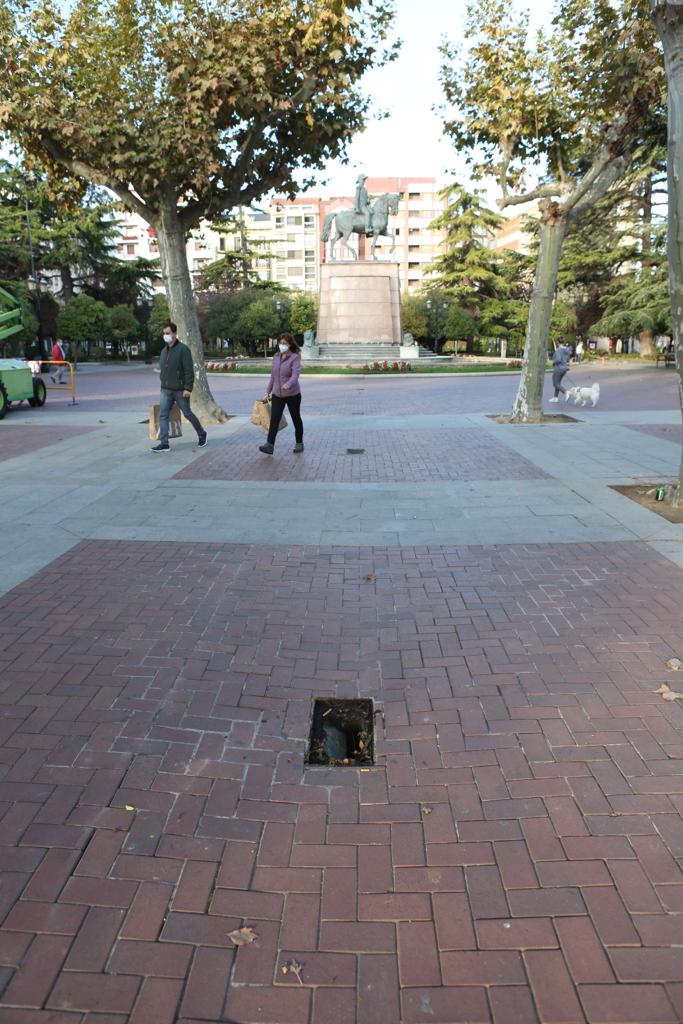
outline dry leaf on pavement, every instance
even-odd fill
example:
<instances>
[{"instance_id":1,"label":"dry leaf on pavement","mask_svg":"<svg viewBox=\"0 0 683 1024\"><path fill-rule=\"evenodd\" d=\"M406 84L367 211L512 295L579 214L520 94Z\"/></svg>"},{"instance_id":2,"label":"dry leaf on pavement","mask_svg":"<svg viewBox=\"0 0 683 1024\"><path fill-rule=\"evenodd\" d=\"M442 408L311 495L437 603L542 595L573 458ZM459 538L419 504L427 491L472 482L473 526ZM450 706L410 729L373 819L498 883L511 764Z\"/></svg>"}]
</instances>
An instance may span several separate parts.
<instances>
[{"instance_id":1,"label":"dry leaf on pavement","mask_svg":"<svg viewBox=\"0 0 683 1024\"><path fill-rule=\"evenodd\" d=\"M680 693L673 690L664 682L654 693L661 695L664 700L670 701L683 700L683 693Z\"/></svg>"},{"instance_id":2,"label":"dry leaf on pavement","mask_svg":"<svg viewBox=\"0 0 683 1024\"><path fill-rule=\"evenodd\" d=\"M258 937L256 932L250 927L243 927L228 933L228 936L234 944L239 947L251 944Z\"/></svg>"}]
</instances>

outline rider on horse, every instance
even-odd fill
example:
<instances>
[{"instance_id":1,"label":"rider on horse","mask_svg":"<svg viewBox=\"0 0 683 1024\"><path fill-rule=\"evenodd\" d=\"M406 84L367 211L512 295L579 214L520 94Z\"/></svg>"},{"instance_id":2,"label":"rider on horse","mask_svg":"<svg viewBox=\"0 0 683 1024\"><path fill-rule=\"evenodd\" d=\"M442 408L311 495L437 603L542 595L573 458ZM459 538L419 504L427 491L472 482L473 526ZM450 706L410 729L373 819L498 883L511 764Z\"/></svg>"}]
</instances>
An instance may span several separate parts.
<instances>
[{"instance_id":1,"label":"rider on horse","mask_svg":"<svg viewBox=\"0 0 683 1024\"><path fill-rule=\"evenodd\" d=\"M365 233L367 237L371 237L373 233L372 224L372 211L370 205L368 192L364 184L367 179L367 175L359 174L357 181L355 195L355 212L363 215L365 219Z\"/></svg>"}]
</instances>

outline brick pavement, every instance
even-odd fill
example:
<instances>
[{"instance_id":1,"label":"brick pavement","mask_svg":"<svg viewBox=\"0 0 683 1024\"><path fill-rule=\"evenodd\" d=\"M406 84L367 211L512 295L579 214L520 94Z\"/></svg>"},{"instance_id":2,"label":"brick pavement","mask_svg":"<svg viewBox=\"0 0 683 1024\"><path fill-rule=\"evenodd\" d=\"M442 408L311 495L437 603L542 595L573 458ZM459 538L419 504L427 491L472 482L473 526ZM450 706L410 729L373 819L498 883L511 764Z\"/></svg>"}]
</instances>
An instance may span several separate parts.
<instances>
[{"instance_id":1,"label":"brick pavement","mask_svg":"<svg viewBox=\"0 0 683 1024\"><path fill-rule=\"evenodd\" d=\"M62 441L85 434L97 429L96 427L83 425L63 425L35 426L24 423L13 423L2 427L2 438L0 446L0 461L11 459L47 447L58 444Z\"/></svg>"},{"instance_id":2,"label":"brick pavement","mask_svg":"<svg viewBox=\"0 0 683 1024\"><path fill-rule=\"evenodd\" d=\"M426 430L413 427L405 430L326 429L324 420L317 418L313 432L314 442L303 455L292 454L293 432L290 424L278 434L275 457L258 456L258 445L263 443L264 434L251 425L231 435L230 440L212 446L210 450L175 474L175 478L197 480L235 480L350 483L363 482L423 482L469 480L527 480L548 478L546 473L483 429L475 427ZM348 454L349 449L363 449L362 453Z\"/></svg>"},{"instance_id":3,"label":"brick pavement","mask_svg":"<svg viewBox=\"0 0 683 1024\"><path fill-rule=\"evenodd\" d=\"M683 709L654 695L669 656L680 653L683 572L642 544L371 549L85 541L0 600L0 1024L158 1024L233 1021L242 1024L382 1024L676 1022L683 1018ZM312 695L372 696L378 704L376 768L304 769L303 759ZM257 941L236 951L227 934L242 925L253 927ZM301 980L283 965L301 963Z\"/></svg>"}]
</instances>

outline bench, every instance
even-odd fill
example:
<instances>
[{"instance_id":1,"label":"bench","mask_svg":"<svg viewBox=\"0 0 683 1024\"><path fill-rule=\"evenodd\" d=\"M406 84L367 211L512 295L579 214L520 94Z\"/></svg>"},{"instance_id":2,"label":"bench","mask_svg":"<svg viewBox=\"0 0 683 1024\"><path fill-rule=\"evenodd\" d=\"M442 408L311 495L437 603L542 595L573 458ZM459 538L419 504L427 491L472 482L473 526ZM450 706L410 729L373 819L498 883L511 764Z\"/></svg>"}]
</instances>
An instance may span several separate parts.
<instances>
[{"instance_id":1,"label":"bench","mask_svg":"<svg viewBox=\"0 0 683 1024\"><path fill-rule=\"evenodd\" d=\"M656 366L658 366L661 360L664 364L665 368L670 366L675 367L676 361L675 352L667 350L662 352L657 352L656 359Z\"/></svg>"}]
</instances>

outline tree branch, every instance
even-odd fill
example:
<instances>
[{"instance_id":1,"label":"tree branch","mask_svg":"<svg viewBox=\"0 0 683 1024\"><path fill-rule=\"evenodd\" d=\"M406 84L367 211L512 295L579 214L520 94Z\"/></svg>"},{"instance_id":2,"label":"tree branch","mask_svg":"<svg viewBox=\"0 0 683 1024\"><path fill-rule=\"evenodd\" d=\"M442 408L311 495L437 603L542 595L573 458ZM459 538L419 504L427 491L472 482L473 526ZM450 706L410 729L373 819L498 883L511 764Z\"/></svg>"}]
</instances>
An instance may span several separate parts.
<instances>
[{"instance_id":1,"label":"tree branch","mask_svg":"<svg viewBox=\"0 0 683 1024\"><path fill-rule=\"evenodd\" d=\"M42 145L50 156L58 163L74 174L87 180L110 190L127 206L135 211L149 224L152 212L144 202L131 192L129 187L123 182L118 181L82 160L70 156L68 152L58 141L43 132L40 137Z\"/></svg>"},{"instance_id":2,"label":"tree branch","mask_svg":"<svg viewBox=\"0 0 683 1024\"><path fill-rule=\"evenodd\" d=\"M192 226L198 212L209 218L214 215L244 202L247 197L251 200L258 198L266 191L261 183L256 187L249 187L244 192L242 185L256 150L263 141L265 133L273 120L272 116L255 120L247 132L236 156L231 175L231 186L223 192L220 197L213 196L206 207L199 203L188 203L179 214L183 227L187 229ZM292 96L290 102L293 107L310 99L318 83L316 75L307 75L300 87ZM271 109L271 115L278 113L274 105Z\"/></svg>"},{"instance_id":3,"label":"tree branch","mask_svg":"<svg viewBox=\"0 0 683 1024\"><path fill-rule=\"evenodd\" d=\"M539 198L551 198L562 193L563 187L561 183L557 182L553 182L544 184L529 192L519 195L513 195L509 193L505 196L497 201L498 208L503 209L508 206L520 205Z\"/></svg>"},{"instance_id":4,"label":"tree branch","mask_svg":"<svg viewBox=\"0 0 683 1024\"><path fill-rule=\"evenodd\" d=\"M605 133L603 142L591 166L574 190L568 195L563 204L563 212L568 213L592 190L594 185L609 166L613 158L613 147L619 141L627 120L626 114L621 114L608 128ZM589 205L593 205L592 201Z\"/></svg>"},{"instance_id":5,"label":"tree branch","mask_svg":"<svg viewBox=\"0 0 683 1024\"><path fill-rule=\"evenodd\" d=\"M622 177L630 161L630 157L623 155L613 159L600 173L593 181L591 186L583 195L580 200L571 206L567 213L567 218L571 224L577 221L606 194L613 184Z\"/></svg>"}]
</instances>

